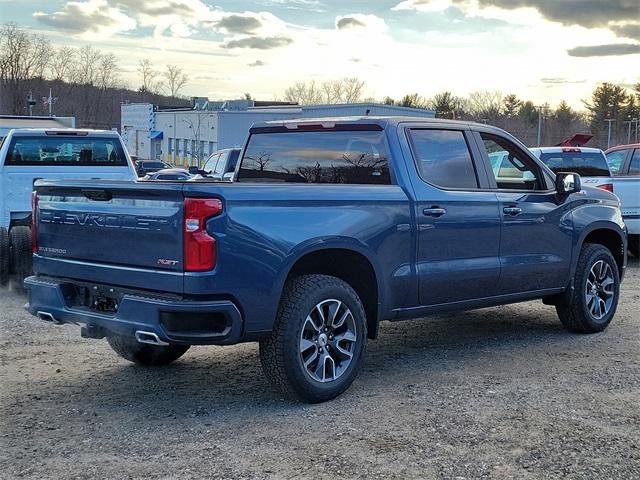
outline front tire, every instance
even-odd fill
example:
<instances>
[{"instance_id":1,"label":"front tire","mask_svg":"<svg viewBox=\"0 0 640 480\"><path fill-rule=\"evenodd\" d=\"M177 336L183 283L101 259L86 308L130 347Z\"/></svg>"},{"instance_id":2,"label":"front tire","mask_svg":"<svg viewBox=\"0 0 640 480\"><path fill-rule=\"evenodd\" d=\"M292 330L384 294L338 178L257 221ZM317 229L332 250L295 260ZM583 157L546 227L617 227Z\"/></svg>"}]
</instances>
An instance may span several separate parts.
<instances>
[{"instance_id":1,"label":"front tire","mask_svg":"<svg viewBox=\"0 0 640 480\"><path fill-rule=\"evenodd\" d=\"M604 246L597 244L584 244L579 256L575 275L573 292L571 298L565 303L556 306L557 313L562 323L568 330L579 333L597 333L605 330L613 318L618 304L620 280L617 263L609 250Z\"/></svg>"},{"instance_id":2,"label":"front tire","mask_svg":"<svg viewBox=\"0 0 640 480\"><path fill-rule=\"evenodd\" d=\"M361 300L349 284L335 277L314 274L300 276L289 281L285 287L274 327L269 337L261 341L259 347L261 363L266 377L287 396L313 403L330 400L344 392L354 380L360 369L367 336L367 326L366 317Z\"/></svg>"},{"instance_id":3,"label":"front tire","mask_svg":"<svg viewBox=\"0 0 640 480\"><path fill-rule=\"evenodd\" d=\"M140 343L135 338L118 335L108 335L107 340L111 348L121 357L129 361L140 365L149 366L164 366L173 362L182 356L189 349L189 345L177 345L159 346Z\"/></svg>"}]
</instances>

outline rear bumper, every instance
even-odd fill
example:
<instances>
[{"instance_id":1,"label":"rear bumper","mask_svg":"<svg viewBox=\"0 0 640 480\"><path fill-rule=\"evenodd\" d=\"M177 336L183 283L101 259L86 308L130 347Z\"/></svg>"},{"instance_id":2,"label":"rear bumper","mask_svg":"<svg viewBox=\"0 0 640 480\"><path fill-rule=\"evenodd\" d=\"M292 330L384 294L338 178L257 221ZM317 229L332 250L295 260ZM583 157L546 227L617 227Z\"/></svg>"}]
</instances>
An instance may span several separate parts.
<instances>
[{"instance_id":1,"label":"rear bumper","mask_svg":"<svg viewBox=\"0 0 640 480\"><path fill-rule=\"evenodd\" d=\"M76 306L72 300L74 289L74 282L33 276L25 280L24 285L29 294L29 300L25 308L33 315L62 324L68 323L84 325L91 328L93 332L112 333L134 337L137 332L153 333L163 342L172 344L207 345L215 344L220 345L239 343L243 333L243 320L240 311L232 301L227 300L205 301L196 301L173 298L163 298L151 295L147 296L142 292L129 292L122 294L114 312L104 313L89 308Z\"/></svg>"}]
</instances>

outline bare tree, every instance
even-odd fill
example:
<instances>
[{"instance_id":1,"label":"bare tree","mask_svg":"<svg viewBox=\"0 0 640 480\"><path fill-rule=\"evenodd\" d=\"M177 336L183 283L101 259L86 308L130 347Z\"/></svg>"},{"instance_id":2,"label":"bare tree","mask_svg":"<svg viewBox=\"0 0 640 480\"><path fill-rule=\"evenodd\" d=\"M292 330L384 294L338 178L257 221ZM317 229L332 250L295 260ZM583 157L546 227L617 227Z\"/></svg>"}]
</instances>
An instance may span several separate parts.
<instances>
[{"instance_id":1,"label":"bare tree","mask_svg":"<svg viewBox=\"0 0 640 480\"><path fill-rule=\"evenodd\" d=\"M50 58L52 49L49 41L40 35L31 34L19 27L14 23L8 23L0 26L0 80L2 89L7 90L11 99L10 106L2 108L16 114L21 113L21 105L23 101L19 96L20 84L23 80L34 78L42 78Z\"/></svg>"},{"instance_id":2,"label":"bare tree","mask_svg":"<svg viewBox=\"0 0 640 480\"><path fill-rule=\"evenodd\" d=\"M72 82L83 85L95 85L97 81L97 75L99 63L102 55L99 50L96 49L89 45L85 45L78 50L72 73Z\"/></svg>"},{"instance_id":3,"label":"bare tree","mask_svg":"<svg viewBox=\"0 0 640 480\"><path fill-rule=\"evenodd\" d=\"M259 153L254 156L248 156L247 159L257 164L259 171L264 171L266 167L271 160L271 153L264 151Z\"/></svg>"},{"instance_id":4,"label":"bare tree","mask_svg":"<svg viewBox=\"0 0 640 480\"><path fill-rule=\"evenodd\" d=\"M117 84L117 78L116 74L118 68L116 56L110 53L101 55L98 61L97 67L96 84L101 89L111 88Z\"/></svg>"},{"instance_id":5,"label":"bare tree","mask_svg":"<svg viewBox=\"0 0 640 480\"><path fill-rule=\"evenodd\" d=\"M354 103L361 101L365 85L364 82L356 78L343 78L345 79L331 80L323 82L319 85L313 80L309 82L297 82L285 90L284 97L285 101L293 102L305 105L322 103L331 104Z\"/></svg>"},{"instance_id":6,"label":"bare tree","mask_svg":"<svg viewBox=\"0 0 640 480\"><path fill-rule=\"evenodd\" d=\"M50 69L53 80L63 80L68 81L75 61L76 54L76 50L70 47L64 46L55 51L55 52L52 56L50 63Z\"/></svg>"},{"instance_id":7,"label":"bare tree","mask_svg":"<svg viewBox=\"0 0 640 480\"><path fill-rule=\"evenodd\" d=\"M167 70L162 74L165 80L165 84L171 97L177 97L181 89L185 86L188 81L188 76L184 74L182 69L176 65L167 65Z\"/></svg>"},{"instance_id":8,"label":"bare tree","mask_svg":"<svg viewBox=\"0 0 640 480\"><path fill-rule=\"evenodd\" d=\"M140 75L142 83L139 90L142 92L147 92L154 93L157 89L157 84L155 80L158 75L158 73L153 67L152 63L147 59L142 59L139 63L138 69L137 70Z\"/></svg>"},{"instance_id":9,"label":"bare tree","mask_svg":"<svg viewBox=\"0 0 640 480\"><path fill-rule=\"evenodd\" d=\"M469 96L469 105L471 110L471 114L480 120L485 120L489 122L494 122L501 115L503 104L503 96L501 92L497 90L491 91L480 91L472 92Z\"/></svg>"},{"instance_id":10,"label":"bare tree","mask_svg":"<svg viewBox=\"0 0 640 480\"><path fill-rule=\"evenodd\" d=\"M207 112L202 112L198 111L190 114L184 121L191 132L190 138L192 145L190 153L192 161L195 161L199 169L204 158L205 152L201 140L204 129L211 129L210 118L213 116Z\"/></svg>"}]
</instances>

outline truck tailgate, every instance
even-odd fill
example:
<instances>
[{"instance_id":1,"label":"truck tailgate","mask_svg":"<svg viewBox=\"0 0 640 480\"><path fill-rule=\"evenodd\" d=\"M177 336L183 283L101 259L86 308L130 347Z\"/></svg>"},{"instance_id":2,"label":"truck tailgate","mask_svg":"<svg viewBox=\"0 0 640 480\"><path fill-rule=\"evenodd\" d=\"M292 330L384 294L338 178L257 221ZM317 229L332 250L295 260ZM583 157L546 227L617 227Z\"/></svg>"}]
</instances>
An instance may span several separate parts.
<instances>
[{"instance_id":1,"label":"truck tailgate","mask_svg":"<svg viewBox=\"0 0 640 480\"><path fill-rule=\"evenodd\" d=\"M137 284L142 288L153 289L154 284L165 290L182 291L183 252L182 233L183 203L182 186L178 184L165 184L158 185L127 182L85 182L79 181L53 182L41 181L36 184L37 200L37 254L35 260L35 267L38 274L60 276L99 282L109 279L107 283L132 285ZM151 273L156 273L153 285L148 282ZM157 273L167 273L163 282ZM170 277L171 288L166 283Z\"/></svg>"}]
</instances>

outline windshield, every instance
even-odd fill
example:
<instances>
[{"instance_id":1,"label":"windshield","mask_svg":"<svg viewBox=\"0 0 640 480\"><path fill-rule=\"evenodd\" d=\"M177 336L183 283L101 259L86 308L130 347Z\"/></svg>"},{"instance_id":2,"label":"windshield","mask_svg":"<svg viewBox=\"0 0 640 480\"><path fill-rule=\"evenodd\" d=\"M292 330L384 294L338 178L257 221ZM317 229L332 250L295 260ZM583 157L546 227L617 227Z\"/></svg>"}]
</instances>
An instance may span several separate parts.
<instances>
[{"instance_id":1,"label":"windshield","mask_svg":"<svg viewBox=\"0 0 640 480\"><path fill-rule=\"evenodd\" d=\"M554 173L563 172L574 172L586 177L591 176L611 176L608 164L603 153L597 152L590 152L568 151L569 152L545 153L541 153L540 160L547 165Z\"/></svg>"}]
</instances>

